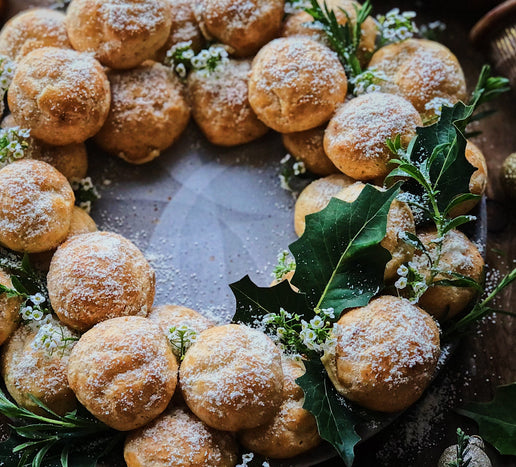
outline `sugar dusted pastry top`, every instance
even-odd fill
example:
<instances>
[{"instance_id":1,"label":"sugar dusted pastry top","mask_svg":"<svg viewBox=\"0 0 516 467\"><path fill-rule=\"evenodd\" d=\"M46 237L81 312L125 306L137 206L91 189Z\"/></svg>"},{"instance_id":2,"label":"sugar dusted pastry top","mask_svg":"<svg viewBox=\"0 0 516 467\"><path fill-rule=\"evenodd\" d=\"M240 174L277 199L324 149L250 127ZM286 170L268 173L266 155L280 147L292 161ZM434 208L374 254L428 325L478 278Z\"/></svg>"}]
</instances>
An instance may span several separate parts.
<instances>
[{"instance_id":1,"label":"sugar dusted pastry top","mask_svg":"<svg viewBox=\"0 0 516 467\"><path fill-rule=\"evenodd\" d=\"M76 329L84 331L101 321L120 316L135 315L146 316L152 306L155 290L155 274L141 252L132 242L117 234L106 232L94 232L73 236L58 248L52 260L47 278L50 301L55 312L63 322Z\"/></svg>"},{"instance_id":2,"label":"sugar dusted pastry top","mask_svg":"<svg viewBox=\"0 0 516 467\"><path fill-rule=\"evenodd\" d=\"M180 368L180 378L182 393L189 408L208 425L217 429L231 431L257 426L269 420L277 411L282 400L283 374L281 366L280 352L269 338L261 332L242 325L230 324L211 328L200 334L197 340L187 352Z\"/></svg>"},{"instance_id":3,"label":"sugar dusted pastry top","mask_svg":"<svg viewBox=\"0 0 516 467\"><path fill-rule=\"evenodd\" d=\"M45 47L32 51L21 60L16 69L8 94L8 104L17 125L32 130L30 135L52 145L65 145L73 143L81 143L98 132L107 117L110 101L110 90L108 81L101 64L89 54L79 52L69 49L62 49L54 47Z\"/></svg>"},{"instance_id":4,"label":"sugar dusted pastry top","mask_svg":"<svg viewBox=\"0 0 516 467\"><path fill-rule=\"evenodd\" d=\"M57 247L66 237L70 224L75 199L71 186L63 175L47 163L34 160L21 160L6 166L0 170L0 244L16 251L32 253L46 251Z\"/></svg>"},{"instance_id":5,"label":"sugar dusted pastry top","mask_svg":"<svg viewBox=\"0 0 516 467\"><path fill-rule=\"evenodd\" d=\"M67 11L66 26L70 40L74 48L81 51L90 52L103 64L112 68L129 69L152 57L157 50L166 42L172 22L172 12L167 0L73 0L70 4Z\"/></svg>"}]
</instances>

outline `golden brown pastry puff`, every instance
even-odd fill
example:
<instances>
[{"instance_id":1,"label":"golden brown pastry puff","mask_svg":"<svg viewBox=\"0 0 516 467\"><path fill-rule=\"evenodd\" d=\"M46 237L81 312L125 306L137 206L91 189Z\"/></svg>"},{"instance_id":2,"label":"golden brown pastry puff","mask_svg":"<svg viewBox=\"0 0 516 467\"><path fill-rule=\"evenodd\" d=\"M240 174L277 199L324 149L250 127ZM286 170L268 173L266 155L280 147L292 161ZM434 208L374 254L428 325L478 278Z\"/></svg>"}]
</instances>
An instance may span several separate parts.
<instances>
[{"instance_id":1,"label":"golden brown pastry puff","mask_svg":"<svg viewBox=\"0 0 516 467\"><path fill-rule=\"evenodd\" d=\"M0 347L16 329L20 320L19 317L19 310L21 302L21 297L8 297L4 293L0 295ZM8 274L0 269L0 284L7 287L12 288L12 283Z\"/></svg>"},{"instance_id":2,"label":"golden brown pastry puff","mask_svg":"<svg viewBox=\"0 0 516 467\"><path fill-rule=\"evenodd\" d=\"M305 229L305 216L318 212L325 208L328 204L331 198L334 197L344 188L355 183L355 180L343 174L336 174L315 180L302 190L295 204L294 219L294 224L295 230L298 236L302 235Z\"/></svg>"},{"instance_id":3,"label":"golden brown pastry puff","mask_svg":"<svg viewBox=\"0 0 516 467\"><path fill-rule=\"evenodd\" d=\"M202 422L185 407L168 408L168 410L146 426L130 434L126 440L124 450L124 457L128 467L202 467L206 466L215 467L234 467L237 462L237 446L231 434L219 431L209 427Z\"/></svg>"},{"instance_id":4,"label":"golden brown pastry puff","mask_svg":"<svg viewBox=\"0 0 516 467\"><path fill-rule=\"evenodd\" d=\"M286 18L281 35L286 37L294 35L299 35L306 36L328 45L327 36L314 21L312 16L304 11L300 11ZM370 59L375 49L376 38L378 31L373 17L368 17L362 25L361 30L361 36L357 54L362 66L366 66ZM352 25L356 24L356 8L360 8L360 3L352 0L317 0L322 8L325 2L328 9L334 12L338 23L344 26L348 21L348 15Z\"/></svg>"},{"instance_id":5,"label":"golden brown pastry puff","mask_svg":"<svg viewBox=\"0 0 516 467\"><path fill-rule=\"evenodd\" d=\"M264 135L269 129L257 117L249 103L248 94L248 77L251 66L251 62L247 60L231 60L222 66L221 70L207 74L200 72L189 73L188 82L188 91L192 104L193 118L211 143L224 146L232 146L249 142Z\"/></svg>"},{"instance_id":6,"label":"golden brown pastry puff","mask_svg":"<svg viewBox=\"0 0 516 467\"><path fill-rule=\"evenodd\" d=\"M32 253L46 251L56 248L66 237L69 229L75 199L71 186L63 175L47 163L34 160L20 160L6 166L0 170L0 244L16 251Z\"/></svg>"},{"instance_id":7,"label":"golden brown pastry puff","mask_svg":"<svg viewBox=\"0 0 516 467\"><path fill-rule=\"evenodd\" d=\"M468 239L466 235L457 230L452 230L445 235L442 245L442 251L438 269L445 271L449 271L469 277L478 282L483 278L484 261L475 244ZM419 298L419 305L438 320L442 321L451 318L461 312L477 294L476 290L472 288L445 286L432 286ZM435 263L437 253L437 247L435 242L437 238L436 230L429 230L418 234L419 239L426 247ZM418 267L419 272L423 274L428 282L430 275L429 265L427 257L417 250L413 260ZM435 281L452 278L445 274L436 276Z\"/></svg>"},{"instance_id":8,"label":"golden brown pastry puff","mask_svg":"<svg viewBox=\"0 0 516 467\"><path fill-rule=\"evenodd\" d=\"M154 57L155 60L161 62L165 59L167 52L175 45L182 42L191 42L191 46L193 50L198 51L201 49L204 42L204 38L198 24L194 14L193 4L193 0L168 0L172 15L172 23L167 41L156 53Z\"/></svg>"},{"instance_id":9,"label":"golden brown pastry puff","mask_svg":"<svg viewBox=\"0 0 516 467\"><path fill-rule=\"evenodd\" d=\"M260 48L274 38L279 32L284 13L284 0L193 0L195 15L203 33L207 39L219 41L230 46L234 54L239 57L246 57L255 54Z\"/></svg>"},{"instance_id":10,"label":"golden brown pastry puff","mask_svg":"<svg viewBox=\"0 0 516 467\"><path fill-rule=\"evenodd\" d=\"M108 70L108 77L111 84L111 107L106 122L94 139L102 149L131 163L140 164L147 162L159 156L160 152L174 143L187 126L190 116L190 107L186 99L184 86L170 68L153 61L148 61L131 70Z\"/></svg>"},{"instance_id":11,"label":"golden brown pastry puff","mask_svg":"<svg viewBox=\"0 0 516 467\"><path fill-rule=\"evenodd\" d=\"M187 350L180 369L180 381L183 397L189 408L205 423L214 428L226 431L235 431L260 425L271 419L278 410L282 400L283 376L280 353L273 342L264 333L242 325L229 324L208 329L199 335L196 342Z\"/></svg>"},{"instance_id":12,"label":"golden brown pastry puff","mask_svg":"<svg viewBox=\"0 0 516 467\"><path fill-rule=\"evenodd\" d=\"M295 36L293 37L275 39L262 48L253 60L249 83L249 100L258 117L268 126L281 133L289 133L307 130L321 125L329 120L340 103L344 102L347 90L347 79L343 68L336 54L327 47L308 38Z\"/></svg>"},{"instance_id":13,"label":"golden brown pastry puff","mask_svg":"<svg viewBox=\"0 0 516 467\"><path fill-rule=\"evenodd\" d=\"M304 392L295 380L305 374L305 368L301 361L283 358L282 362L284 375L283 401L278 412L271 421L258 427L241 431L237 434L239 441L245 448L264 456L279 459L293 457L309 450L318 445L321 441L318 433L316 421L311 413L302 408L304 401Z\"/></svg>"},{"instance_id":14,"label":"golden brown pastry puff","mask_svg":"<svg viewBox=\"0 0 516 467\"><path fill-rule=\"evenodd\" d=\"M160 326L165 333L167 333L171 327L177 327L185 325L193 329L198 333L200 333L214 326L214 324L210 320L194 310L183 306L175 305L161 305L163 306L153 307L151 312L147 318Z\"/></svg>"},{"instance_id":15,"label":"golden brown pastry puff","mask_svg":"<svg viewBox=\"0 0 516 467\"><path fill-rule=\"evenodd\" d=\"M347 398L369 409L385 412L393 412L400 411L408 407L418 399L432 379L440 353L439 328L431 316L405 299L391 296L382 296L371 301L367 306L353 309L344 314L338 321L334 335L336 342L332 348L326 352L322 359L329 376L338 391Z\"/></svg>"},{"instance_id":16,"label":"golden brown pastry puff","mask_svg":"<svg viewBox=\"0 0 516 467\"><path fill-rule=\"evenodd\" d=\"M389 160L394 157L385 143L388 138L395 139L398 133L401 137L402 144L405 148L415 135L417 126L422 126L422 121L418 113L411 103L399 96L385 93L373 92L353 99L341 106L331 120L325 132L324 141L324 148L327 155L334 164L345 174L358 180L369 180L385 176L393 169L389 164Z\"/></svg>"},{"instance_id":17,"label":"golden brown pastry puff","mask_svg":"<svg viewBox=\"0 0 516 467\"><path fill-rule=\"evenodd\" d=\"M168 0L72 0L68 8L65 22L70 41L76 50L92 53L102 64L115 69L130 69L153 57L156 51L165 44L171 28L173 11Z\"/></svg>"},{"instance_id":18,"label":"golden brown pastry puff","mask_svg":"<svg viewBox=\"0 0 516 467\"><path fill-rule=\"evenodd\" d=\"M468 141L466 147L465 156L469 163L477 169L471 176L469 184L469 189L470 193L481 196L484 194L487 187L488 179L488 172L486 160L481 150L472 142ZM472 210L478 202L478 200L469 200L460 204L450 211L450 216L453 217L465 214Z\"/></svg>"},{"instance_id":19,"label":"golden brown pastry puff","mask_svg":"<svg viewBox=\"0 0 516 467\"><path fill-rule=\"evenodd\" d=\"M323 142L325 127L318 127L313 129L292 133L282 134L282 140L284 145L288 152L298 160L303 162L307 170L315 174L323 176L338 173L338 170L325 154L324 149Z\"/></svg>"},{"instance_id":20,"label":"golden brown pastry puff","mask_svg":"<svg viewBox=\"0 0 516 467\"><path fill-rule=\"evenodd\" d=\"M65 16L64 13L45 8L36 8L23 11L10 19L2 28L0 32L0 54L6 56L12 60L17 60L35 49L48 46L71 49L71 45L69 41L64 23Z\"/></svg>"},{"instance_id":21,"label":"golden brown pastry puff","mask_svg":"<svg viewBox=\"0 0 516 467\"><path fill-rule=\"evenodd\" d=\"M41 415L47 415L28 395L33 395L39 399L53 411L62 415L76 408L77 402L74 394L69 385L67 377L67 367L69 360L69 350L55 349L52 353L43 346L35 345L39 338L38 329L30 325L21 325L10 338L2 349L1 372L10 395L14 398L19 405ZM62 326L57 320L51 319L46 323L56 329ZM57 332L67 332L64 327L62 331L58 330Z\"/></svg>"},{"instance_id":22,"label":"golden brown pastry puff","mask_svg":"<svg viewBox=\"0 0 516 467\"><path fill-rule=\"evenodd\" d=\"M25 158L40 160L46 162L51 165L64 175L70 183L74 179L81 179L86 177L88 166L88 160L86 147L84 143L76 143L63 146L51 146L30 136L27 140L28 146L24 151ZM9 128L18 127L11 113L2 120L0 127L5 129Z\"/></svg>"},{"instance_id":23,"label":"golden brown pastry puff","mask_svg":"<svg viewBox=\"0 0 516 467\"><path fill-rule=\"evenodd\" d=\"M151 308L155 292L155 274L139 249L131 242L120 235L108 232L93 232L73 236L58 248L52 259L47 279L49 295L52 306L61 321L75 329L85 331L97 323L115 317L133 315L147 316Z\"/></svg>"},{"instance_id":24,"label":"golden brown pastry puff","mask_svg":"<svg viewBox=\"0 0 516 467\"><path fill-rule=\"evenodd\" d=\"M409 261L412 257L414 249L401 239L406 231L415 235L416 231L413 214L407 203L394 199L391 204L387 217L386 235L382 241L381 246L388 250L392 257L387 264L383 278L387 281L395 278L397 270L403 263ZM341 190L335 197L350 203L356 200L365 186L363 183L358 182Z\"/></svg>"},{"instance_id":25,"label":"golden brown pastry puff","mask_svg":"<svg viewBox=\"0 0 516 467\"><path fill-rule=\"evenodd\" d=\"M411 39L397 43L388 45L378 50L371 59L369 67L373 67L387 75L387 80L380 82L381 91L398 94L410 101L421 115L424 121L436 116L442 103L452 105L458 101L467 99L466 84L464 74L457 59L450 50L443 45L436 42L423 39Z\"/></svg>"},{"instance_id":26,"label":"golden brown pastry puff","mask_svg":"<svg viewBox=\"0 0 516 467\"><path fill-rule=\"evenodd\" d=\"M108 320L98 324L83 335L72 350L68 366L68 380L79 401L97 418L113 428L122 431L127 431L141 427L155 418L165 410L176 389L178 364L161 329L146 318L134 316L127 316Z\"/></svg>"},{"instance_id":27,"label":"golden brown pastry puff","mask_svg":"<svg viewBox=\"0 0 516 467\"><path fill-rule=\"evenodd\" d=\"M65 241L75 235L97 231L97 227L95 222L86 211L74 205L72 212L70 226ZM39 270L48 272L52 258L55 253L55 249L39 253L34 253L30 255L30 262Z\"/></svg>"},{"instance_id":28,"label":"golden brown pastry puff","mask_svg":"<svg viewBox=\"0 0 516 467\"><path fill-rule=\"evenodd\" d=\"M97 133L102 126L109 112L110 94L109 82L100 63L88 54L54 47L44 47L32 51L19 62L8 92L8 104L16 124L31 131L31 136L53 145L64 145L82 142Z\"/></svg>"}]
</instances>

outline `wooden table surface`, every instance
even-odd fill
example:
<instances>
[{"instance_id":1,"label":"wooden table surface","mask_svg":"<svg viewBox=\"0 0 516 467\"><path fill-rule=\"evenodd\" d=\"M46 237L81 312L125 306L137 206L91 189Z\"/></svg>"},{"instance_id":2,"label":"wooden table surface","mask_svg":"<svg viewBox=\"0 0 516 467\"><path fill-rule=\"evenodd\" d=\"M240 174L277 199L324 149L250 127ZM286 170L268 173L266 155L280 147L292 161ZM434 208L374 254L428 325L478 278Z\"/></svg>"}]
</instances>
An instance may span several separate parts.
<instances>
[{"instance_id":1,"label":"wooden table surface","mask_svg":"<svg viewBox=\"0 0 516 467\"><path fill-rule=\"evenodd\" d=\"M459 426L469 433L478 433L476 425L452 411L464 401L486 401L492 398L496 386L516 381L516 359L512 357L516 347L516 320L510 317L497 316L486 320L477 326L468 337L464 338L458 350L445 370L434 383L425 402L425 418L412 419L410 411L389 430L364 443L357 448L356 466L435 466L442 450L455 442L455 431ZM514 239L516 220L516 205L506 200L499 180L501 165L506 156L516 150L516 93L512 92L496 102L497 113L480 124L483 134L474 140L484 152L488 163L490 184L488 190L489 235L486 253L489 275L503 274L516 265L516 243ZM464 68L469 86L474 86L481 65L489 59L471 45L467 36L471 27L488 7L500 2L493 1L471 0L467 2L460 0L426 2L400 1L396 2L375 0L375 12L383 12L395 5L403 9L416 9L426 21L440 19L448 25L442 40L456 54ZM512 287L497 300L498 308L516 311L516 287ZM30 4L53 4L52 0L12 0L9 8L10 14ZM494 466L516 466L516 457L498 456L493 450L488 449ZM340 465L337 459L323 464L327 467Z\"/></svg>"}]
</instances>

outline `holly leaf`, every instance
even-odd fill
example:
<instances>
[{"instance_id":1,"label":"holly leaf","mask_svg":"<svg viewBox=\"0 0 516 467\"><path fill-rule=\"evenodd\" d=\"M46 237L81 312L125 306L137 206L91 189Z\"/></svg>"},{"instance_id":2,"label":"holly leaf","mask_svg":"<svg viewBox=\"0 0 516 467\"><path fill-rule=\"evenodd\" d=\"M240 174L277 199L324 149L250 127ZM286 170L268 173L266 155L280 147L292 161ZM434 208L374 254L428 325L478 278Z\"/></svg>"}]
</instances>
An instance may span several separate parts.
<instances>
[{"instance_id":1,"label":"holly leaf","mask_svg":"<svg viewBox=\"0 0 516 467\"><path fill-rule=\"evenodd\" d=\"M326 373L323 364L318 360L308 360L304 362L306 369L306 373L295 381L303 389L305 396L303 408L307 410L315 417L321 438L329 442L337 451L347 466L351 466L354 460L354 447L361 439L354 427L362 421L349 410L344 399L336 390Z\"/></svg>"},{"instance_id":2,"label":"holly leaf","mask_svg":"<svg viewBox=\"0 0 516 467\"><path fill-rule=\"evenodd\" d=\"M479 428L480 436L494 446L502 455L516 455L516 382L514 383L497 387L494 399L487 403L481 403L471 402L467 404L462 408L457 410L458 413L472 419L478 424Z\"/></svg>"},{"instance_id":3,"label":"holly leaf","mask_svg":"<svg viewBox=\"0 0 516 467\"><path fill-rule=\"evenodd\" d=\"M313 308L333 308L337 317L346 308L364 306L383 288L383 278L386 264L392 256L380 244L386 233L387 215L391 204L399 191L399 184L386 191L381 191L367 184L358 197L352 204L333 198L324 210L306 217L306 228L304 234L289 247L296 261L296 269L291 283L305 293Z\"/></svg>"},{"instance_id":4,"label":"holly leaf","mask_svg":"<svg viewBox=\"0 0 516 467\"><path fill-rule=\"evenodd\" d=\"M241 279L241 280L230 285L237 302L236 307L236 312L232 320L233 323L240 323L252 325L269 313L279 313L281 308L292 313L297 313L302 319L309 320L314 317L314 312L309 307L305 295L294 291L287 280L285 280L272 287L259 287L252 282L248 275Z\"/></svg>"}]
</instances>

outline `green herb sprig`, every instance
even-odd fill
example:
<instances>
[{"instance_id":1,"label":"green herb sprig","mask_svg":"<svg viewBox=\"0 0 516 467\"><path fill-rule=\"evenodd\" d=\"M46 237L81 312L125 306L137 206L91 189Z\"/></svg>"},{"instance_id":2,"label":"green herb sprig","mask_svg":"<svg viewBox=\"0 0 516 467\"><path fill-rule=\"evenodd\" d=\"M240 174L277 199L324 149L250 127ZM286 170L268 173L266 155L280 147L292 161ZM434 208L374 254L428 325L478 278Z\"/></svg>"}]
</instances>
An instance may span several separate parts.
<instances>
[{"instance_id":1,"label":"green herb sprig","mask_svg":"<svg viewBox=\"0 0 516 467\"><path fill-rule=\"evenodd\" d=\"M470 437L463 432L461 428L457 428L457 439L456 456L456 460L447 464L447 467L467 467L470 463L470 459L465 459L466 452L467 450Z\"/></svg>"},{"instance_id":2,"label":"green herb sprig","mask_svg":"<svg viewBox=\"0 0 516 467\"><path fill-rule=\"evenodd\" d=\"M68 413L63 416L58 415L50 409L37 398L30 396L31 400L43 411L45 415L38 415L13 403L0 390L0 413L13 421L12 430L10 439L0 443L0 465L25 466L39 467L43 466L52 459L58 459L62 467L70 465L77 465L78 454L85 463L80 465L93 467L97 465L97 460L107 454L120 441L123 434L117 432L98 420L88 415L80 415L77 410ZM91 447L85 452L80 452L91 443Z\"/></svg>"},{"instance_id":3,"label":"green herb sprig","mask_svg":"<svg viewBox=\"0 0 516 467\"><path fill-rule=\"evenodd\" d=\"M450 216L454 209L463 202L470 200L476 200L480 197L469 192L469 179L476 169L465 159L466 143L466 126L475 119L478 108L483 104L497 97L508 89L506 78L493 77L489 66L484 65L468 106L459 102L452 107L444 106L438 123L417 129L417 134L406 149L402 147L400 136L387 141L387 146L395 157L389 161L396 166L386 178L386 185L401 178L406 179L404 187L408 195L402 195L405 201L422 214L423 219L429 220L436 226L437 238L433 243L435 247L432 255L416 236L408 232L404 233L404 240L429 258L430 274L423 283L415 268L409 263L405 265L408 270L407 277L412 280L403 281L403 286L407 285L412 299L417 300L430 285L440 285L481 288L474 280L462 275L441 270L440 262L444 238L448 232L475 219L472 215ZM448 279L436 281L439 275L444 275Z\"/></svg>"},{"instance_id":4,"label":"green herb sprig","mask_svg":"<svg viewBox=\"0 0 516 467\"><path fill-rule=\"evenodd\" d=\"M338 55L348 77L352 78L362 73L362 68L357 54L362 34L361 26L370 15L372 11L372 6L370 0L366 0L360 8L354 5L357 20L352 22L348 13L340 7L340 11L347 17L347 21L343 26L339 23L333 10L327 6L326 1L321 8L317 0L311 0L311 7L304 10L311 15L316 22L320 24L327 37L331 47Z\"/></svg>"},{"instance_id":5,"label":"green herb sprig","mask_svg":"<svg viewBox=\"0 0 516 467\"><path fill-rule=\"evenodd\" d=\"M470 312L457 321L447 327L443 333L443 337L447 339L451 339L459 337L467 333L472 324L482 319L486 316L495 313L508 315L516 317L516 313L511 312L494 308L490 306L490 302L508 286L516 280L516 267L508 274L499 281L499 282L487 296L476 303Z\"/></svg>"}]
</instances>

